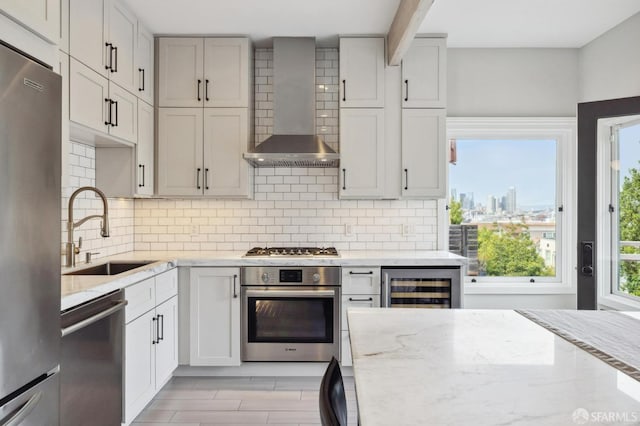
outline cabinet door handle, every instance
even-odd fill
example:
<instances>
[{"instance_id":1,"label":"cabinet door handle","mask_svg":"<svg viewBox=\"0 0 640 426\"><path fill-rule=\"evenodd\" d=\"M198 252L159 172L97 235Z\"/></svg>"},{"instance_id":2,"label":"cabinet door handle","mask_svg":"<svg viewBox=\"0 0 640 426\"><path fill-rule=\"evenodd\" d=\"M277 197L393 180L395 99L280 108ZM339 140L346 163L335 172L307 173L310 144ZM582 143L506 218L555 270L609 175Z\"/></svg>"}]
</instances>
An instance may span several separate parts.
<instances>
[{"instance_id":1,"label":"cabinet door handle","mask_svg":"<svg viewBox=\"0 0 640 426\"><path fill-rule=\"evenodd\" d=\"M408 79L404 81L405 85L405 96L404 100L405 102L408 101L409 84Z\"/></svg>"},{"instance_id":2,"label":"cabinet door handle","mask_svg":"<svg viewBox=\"0 0 640 426\"><path fill-rule=\"evenodd\" d=\"M200 101L202 100L200 94L202 80L200 79L198 79L197 82L197 100Z\"/></svg>"},{"instance_id":3,"label":"cabinet door handle","mask_svg":"<svg viewBox=\"0 0 640 426\"><path fill-rule=\"evenodd\" d=\"M144 69L140 68L138 70L141 75L141 87L137 90L141 91L144 91L145 89L145 74Z\"/></svg>"},{"instance_id":4,"label":"cabinet door handle","mask_svg":"<svg viewBox=\"0 0 640 426\"><path fill-rule=\"evenodd\" d=\"M158 342L162 340L164 340L164 315L160 314L158 316L157 314L158 320L158 329L159 327L158 336ZM160 324L161 321L161 326Z\"/></svg>"},{"instance_id":5,"label":"cabinet door handle","mask_svg":"<svg viewBox=\"0 0 640 426\"><path fill-rule=\"evenodd\" d=\"M205 168L204 181L204 185L206 190L210 189L209 188L208 183L208 177L209 169L207 168Z\"/></svg>"},{"instance_id":6,"label":"cabinet door handle","mask_svg":"<svg viewBox=\"0 0 640 426\"><path fill-rule=\"evenodd\" d=\"M405 168L404 170L405 176L405 184L404 189L407 190L408 190L408 169Z\"/></svg>"},{"instance_id":7,"label":"cabinet door handle","mask_svg":"<svg viewBox=\"0 0 640 426\"><path fill-rule=\"evenodd\" d=\"M113 46L112 44L107 42L105 45L108 51L106 52L108 57L108 64L105 64L105 69L110 70L112 69L112 62L113 64L112 56Z\"/></svg>"},{"instance_id":8,"label":"cabinet door handle","mask_svg":"<svg viewBox=\"0 0 640 426\"><path fill-rule=\"evenodd\" d=\"M352 302L369 302L373 301L373 298L371 297L364 299L356 299L351 297L350 296L348 300Z\"/></svg>"},{"instance_id":9,"label":"cabinet door handle","mask_svg":"<svg viewBox=\"0 0 640 426\"><path fill-rule=\"evenodd\" d=\"M108 115L107 113L108 118L105 120L104 124L107 125L111 125L111 118L112 120L111 113L111 100L107 98L104 99L104 100L107 105L108 111Z\"/></svg>"},{"instance_id":10,"label":"cabinet door handle","mask_svg":"<svg viewBox=\"0 0 640 426\"><path fill-rule=\"evenodd\" d=\"M209 80L207 78L205 81L205 99L208 103L209 100L208 91L209 84Z\"/></svg>"},{"instance_id":11,"label":"cabinet door handle","mask_svg":"<svg viewBox=\"0 0 640 426\"><path fill-rule=\"evenodd\" d=\"M197 181L196 183L197 189L201 189L200 182L200 178L201 168L197 168Z\"/></svg>"},{"instance_id":12,"label":"cabinet door handle","mask_svg":"<svg viewBox=\"0 0 640 426\"><path fill-rule=\"evenodd\" d=\"M343 85L343 96L342 100L343 102L346 101L346 80L343 79L342 81Z\"/></svg>"},{"instance_id":13,"label":"cabinet door handle","mask_svg":"<svg viewBox=\"0 0 640 426\"><path fill-rule=\"evenodd\" d=\"M237 276L235 273L233 276L233 298L237 298L238 297L236 284L237 282Z\"/></svg>"},{"instance_id":14,"label":"cabinet door handle","mask_svg":"<svg viewBox=\"0 0 640 426\"><path fill-rule=\"evenodd\" d=\"M113 101L113 103L115 106L115 124L111 124L115 127L117 127L119 122L118 115L118 101Z\"/></svg>"},{"instance_id":15,"label":"cabinet door handle","mask_svg":"<svg viewBox=\"0 0 640 426\"><path fill-rule=\"evenodd\" d=\"M155 332L153 336L152 337L152 344L156 344L159 343L159 340L156 340L156 338L159 332L158 325L158 321L157 317L154 316L152 319L152 326L155 325Z\"/></svg>"},{"instance_id":16,"label":"cabinet door handle","mask_svg":"<svg viewBox=\"0 0 640 426\"><path fill-rule=\"evenodd\" d=\"M140 187L144 187L145 185L145 167L143 164L139 164L139 170L141 170L141 182L138 186Z\"/></svg>"},{"instance_id":17,"label":"cabinet door handle","mask_svg":"<svg viewBox=\"0 0 640 426\"><path fill-rule=\"evenodd\" d=\"M118 50L117 46L113 46L113 49L115 53L115 67L110 71L114 72L117 72L118 70Z\"/></svg>"},{"instance_id":18,"label":"cabinet door handle","mask_svg":"<svg viewBox=\"0 0 640 426\"><path fill-rule=\"evenodd\" d=\"M343 175L343 184L342 189L345 190L346 190L346 169L344 168L342 169Z\"/></svg>"},{"instance_id":19,"label":"cabinet door handle","mask_svg":"<svg viewBox=\"0 0 640 426\"><path fill-rule=\"evenodd\" d=\"M363 272L358 272L350 271L349 274L352 275L373 275L373 271Z\"/></svg>"}]
</instances>

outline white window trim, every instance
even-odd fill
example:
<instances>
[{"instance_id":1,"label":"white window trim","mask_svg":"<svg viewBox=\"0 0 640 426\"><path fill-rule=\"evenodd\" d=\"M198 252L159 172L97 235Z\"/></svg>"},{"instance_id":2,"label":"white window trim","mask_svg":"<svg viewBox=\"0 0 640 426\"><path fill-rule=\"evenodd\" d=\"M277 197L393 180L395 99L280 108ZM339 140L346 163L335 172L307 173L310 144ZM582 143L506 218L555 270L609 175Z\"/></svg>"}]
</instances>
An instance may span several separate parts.
<instances>
[{"instance_id":1,"label":"white window trim","mask_svg":"<svg viewBox=\"0 0 640 426\"><path fill-rule=\"evenodd\" d=\"M597 186L597 219L596 250L596 280L598 284L597 295L599 308L617 310L640 310L640 301L614 293L611 287L611 236L610 231L612 226L610 214L608 208L612 193L612 183L609 169L611 160L611 152L609 148L610 140L610 129L613 125L622 123L621 116L609 119L602 119L598 121L597 160L597 176L603 176L605 179L598 179ZM627 117L628 120L632 120L636 117Z\"/></svg>"},{"instance_id":2,"label":"white window trim","mask_svg":"<svg viewBox=\"0 0 640 426\"><path fill-rule=\"evenodd\" d=\"M559 255L561 265L557 280L544 282L526 283L507 277L472 283L469 277L465 277L464 294L576 294L576 275L577 256L576 249L577 219L576 178L577 174L576 117L448 117L447 122L447 139L475 139L480 138L493 139L554 139L558 141L558 153L564 165L563 170L561 193L563 198L563 212L560 225L561 234ZM448 250L448 215L445 209L446 201L438 204L439 249ZM447 172L447 193L449 192Z\"/></svg>"}]
</instances>

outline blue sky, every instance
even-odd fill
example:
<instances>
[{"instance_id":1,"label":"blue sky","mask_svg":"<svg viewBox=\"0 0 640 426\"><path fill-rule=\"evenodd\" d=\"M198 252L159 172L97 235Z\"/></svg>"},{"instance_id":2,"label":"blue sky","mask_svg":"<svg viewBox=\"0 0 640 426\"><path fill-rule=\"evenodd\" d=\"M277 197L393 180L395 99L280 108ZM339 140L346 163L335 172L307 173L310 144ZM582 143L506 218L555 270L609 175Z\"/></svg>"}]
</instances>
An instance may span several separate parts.
<instances>
[{"instance_id":1,"label":"blue sky","mask_svg":"<svg viewBox=\"0 0 640 426\"><path fill-rule=\"evenodd\" d=\"M620 184L622 187L623 181L623 176L628 175L628 170L631 168L635 168L640 170L640 124L636 124L636 125L621 129L619 132L620 156L620 161L621 173Z\"/></svg>"},{"instance_id":2,"label":"blue sky","mask_svg":"<svg viewBox=\"0 0 640 426\"><path fill-rule=\"evenodd\" d=\"M486 206L488 196L502 197L512 185L516 190L517 206L551 206L555 205L556 141L552 140L486 140L458 139L456 143L457 147L457 165L450 165L449 188L457 190L457 194L474 192L475 202Z\"/></svg>"}]
</instances>

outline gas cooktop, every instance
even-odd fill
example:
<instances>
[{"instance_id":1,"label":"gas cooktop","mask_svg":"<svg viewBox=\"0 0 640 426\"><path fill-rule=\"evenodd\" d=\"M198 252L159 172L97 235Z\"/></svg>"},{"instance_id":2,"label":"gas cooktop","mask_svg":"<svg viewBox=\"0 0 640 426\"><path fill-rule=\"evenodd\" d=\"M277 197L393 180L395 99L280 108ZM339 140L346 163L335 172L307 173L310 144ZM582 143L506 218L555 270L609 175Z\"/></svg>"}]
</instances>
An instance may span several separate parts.
<instances>
[{"instance_id":1,"label":"gas cooktop","mask_svg":"<svg viewBox=\"0 0 640 426\"><path fill-rule=\"evenodd\" d=\"M322 248L316 247L254 247L245 254L245 257L276 257L274 256L283 257L340 257L335 247Z\"/></svg>"}]
</instances>

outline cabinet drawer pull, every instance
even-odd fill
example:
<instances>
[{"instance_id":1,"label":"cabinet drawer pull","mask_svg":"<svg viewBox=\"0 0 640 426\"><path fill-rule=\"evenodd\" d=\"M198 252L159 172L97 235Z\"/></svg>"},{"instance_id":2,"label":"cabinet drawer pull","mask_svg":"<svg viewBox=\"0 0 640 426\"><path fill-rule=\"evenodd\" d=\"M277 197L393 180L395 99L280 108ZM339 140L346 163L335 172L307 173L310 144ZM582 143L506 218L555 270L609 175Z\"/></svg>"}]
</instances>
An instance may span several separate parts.
<instances>
[{"instance_id":1,"label":"cabinet drawer pull","mask_svg":"<svg viewBox=\"0 0 640 426\"><path fill-rule=\"evenodd\" d=\"M352 302L372 302L373 300L373 298L371 297L364 299L356 299L351 297L350 296L348 300Z\"/></svg>"},{"instance_id":2,"label":"cabinet drawer pull","mask_svg":"<svg viewBox=\"0 0 640 426\"><path fill-rule=\"evenodd\" d=\"M197 100L200 101L202 100L200 94L202 80L200 79L198 79L197 82Z\"/></svg>"},{"instance_id":3,"label":"cabinet drawer pull","mask_svg":"<svg viewBox=\"0 0 640 426\"><path fill-rule=\"evenodd\" d=\"M237 293L237 289L236 284L238 275L234 274L233 279L233 298L237 298L238 297Z\"/></svg>"},{"instance_id":4,"label":"cabinet drawer pull","mask_svg":"<svg viewBox=\"0 0 640 426\"><path fill-rule=\"evenodd\" d=\"M359 272L349 271L349 274L352 275L373 275L373 271L363 272Z\"/></svg>"},{"instance_id":5,"label":"cabinet drawer pull","mask_svg":"<svg viewBox=\"0 0 640 426\"><path fill-rule=\"evenodd\" d=\"M405 80L405 96L404 100L405 102L408 101L408 97L409 85L408 80L409 79Z\"/></svg>"}]
</instances>

